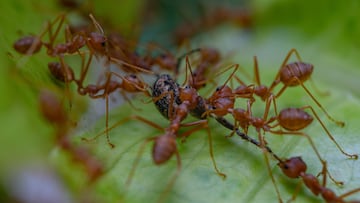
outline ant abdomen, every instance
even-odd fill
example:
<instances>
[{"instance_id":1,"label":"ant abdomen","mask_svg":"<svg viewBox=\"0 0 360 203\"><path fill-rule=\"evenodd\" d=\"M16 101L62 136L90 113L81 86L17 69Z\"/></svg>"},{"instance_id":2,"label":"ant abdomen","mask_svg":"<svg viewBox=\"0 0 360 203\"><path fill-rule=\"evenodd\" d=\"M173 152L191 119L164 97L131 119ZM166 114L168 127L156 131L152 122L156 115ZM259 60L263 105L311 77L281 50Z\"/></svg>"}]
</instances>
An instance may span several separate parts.
<instances>
[{"instance_id":1,"label":"ant abdomen","mask_svg":"<svg viewBox=\"0 0 360 203\"><path fill-rule=\"evenodd\" d=\"M154 160L155 164L159 165L164 163L168 161L176 151L176 142L174 138L170 136L166 135L162 136L157 137L154 143L152 155Z\"/></svg>"},{"instance_id":2,"label":"ant abdomen","mask_svg":"<svg viewBox=\"0 0 360 203\"><path fill-rule=\"evenodd\" d=\"M303 129L309 125L313 120L313 117L306 112L299 108L286 108L281 111L278 116L278 121L283 128L290 131L295 131Z\"/></svg>"},{"instance_id":3,"label":"ant abdomen","mask_svg":"<svg viewBox=\"0 0 360 203\"><path fill-rule=\"evenodd\" d=\"M67 68L67 70L66 70L62 67L61 63L57 62L49 62L48 65L49 70L52 76L58 80L62 82L69 82L74 80L75 78L73 70L71 68ZM66 73L63 72L65 71ZM65 78L66 75L66 80Z\"/></svg>"},{"instance_id":4,"label":"ant abdomen","mask_svg":"<svg viewBox=\"0 0 360 203\"><path fill-rule=\"evenodd\" d=\"M280 80L285 84L288 86L296 86L300 84L299 82L304 82L309 79L313 71L314 67L312 64L301 62L293 62L295 63L286 64L288 65L284 66L280 72Z\"/></svg>"},{"instance_id":5,"label":"ant abdomen","mask_svg":"<svg viewBox=\"0 0 360 203\"><path fill-rule=\"evenodd\" d=\"M26 36L22 38L21 38L18 40L13 44L13 48L19 53L24 54L31 55L40 51L42 44L41 40L38 37L34 36Z\"/></svg>"}]
</instances>

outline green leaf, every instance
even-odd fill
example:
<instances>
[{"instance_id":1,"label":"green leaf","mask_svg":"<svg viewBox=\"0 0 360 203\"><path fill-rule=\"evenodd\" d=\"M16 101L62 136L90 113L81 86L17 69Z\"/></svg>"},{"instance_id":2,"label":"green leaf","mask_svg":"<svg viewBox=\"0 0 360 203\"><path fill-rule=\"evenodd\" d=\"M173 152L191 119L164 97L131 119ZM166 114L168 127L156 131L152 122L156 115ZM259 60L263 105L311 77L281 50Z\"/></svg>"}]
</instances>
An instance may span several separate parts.
<instances>
[{"instance_id":1,"label":"green leaf","mask_svg":"<svg viewBox=\"0 0 360 203\"><path fill-rule=\"evenodd\" d=\"M214 46L220 49L222 53L234 53L227 61L238 63L252 74L254 54L258 57L261 77L264 84L270 84L289 50L296 47L304 61L314 64L315 70L312 78L317 88L322 92L328 92L325 96L315 90L309 82L305 84L334 119L345 121L345 128L340 128L328 120L324 114L300 87L290 88L277 100L278 108L297 107L312 105L328 129L346 152L359 154L360 144L357 138L360 111L359 68L357 34L359 29L357 12L359 6L357 1L351 1L352 9L345 10L350 2L320 1L315 5L309 1L275 1L269 4L259 0L254 2L256 21L254 30L247 31L226 25L222 25L199 36L192 43L192 47ZM74 132L74 140L76 144L88 146L94 151L94 155L104 162L106 173L93 187L94 192L88 195L102 202L155 202L166 193L165 200L171 202L278 202L277 197L266 167L262 151L236 136L225 138L230 132L211 119L209 121L213 144L214 155L219 169L228 176L224 181L216 173L211 162L207 135L204 129L192 134L184 143L178 142L178 149L181 157L182 169L173 187L167 187L176 169L175 157L160 167L153 163L151 156L152 143L146 146L130 186L126 187L125 182L131 172L133 164L141 145L146 138L161 135L163 132L136 120L131 120L109 132L110 140L117 146L110 150L104 135L92 143L80 141L81 137L93 137L105 129L105 118L96 122L88 124ZM0 19L0 47L3 52L0 56L1 70L0 90L3 96L0 102L0 123L2 131L0 157L0 180L6 177L9 171L30 161L39 159L52 164L61 175L75 197L80 196L87 185L86 176L82 168L72 162L66 153L54 146L53 129L42 119L37 106L37 86L45 86L55 90L56 87L48 77L46 63L51 60L43 53L28 58L27 62L21 67L16 67L19 57L12 48L12 43L21 36L16 32L31 33L39 33L45 21L56 17L60 11L53 3L40 3L24 1L1 1L0 6L5 12ZM360 161L347 159L334 145L316 120L304 131L311 136L323 158L327 160L330 173L337 179L346 182L342 188L328 181L328 186L339 195L360 186L360 177L357 171L360 167ZM308 173L316 174L321 170L321 166L307 140L301 137L266 134L269 145L280 157L302 156L308 166ZM110 124L132 115L140 115L165 128L168 124L151 103L145 104L139 100L145 99L141 96L132 103L142 110L135 110L128 104L112 109L110 117ZM288 200L294 192L298 181L286 178L276 165L276 161L270 159L271 168L283 199ZM302 185L296 202L321 202L321 198L315 197ZM73 101L76 107L70 112L84 120L91 120L93 116L87 117L81 115L83 98L78 98ZM260 102L253 109L255 115L262 116L265 104ZM30 87L20 79L19 75L24 75L34 81L34 87ZM113 16L103 11L109 7L98 9L99 14ZM360 193L352 195L349 199L360 199ZM249 135L257 139L255 131L250 131ZM5 52L10 52L13 56L8 56Z\"/></svg>"}]
</instances>

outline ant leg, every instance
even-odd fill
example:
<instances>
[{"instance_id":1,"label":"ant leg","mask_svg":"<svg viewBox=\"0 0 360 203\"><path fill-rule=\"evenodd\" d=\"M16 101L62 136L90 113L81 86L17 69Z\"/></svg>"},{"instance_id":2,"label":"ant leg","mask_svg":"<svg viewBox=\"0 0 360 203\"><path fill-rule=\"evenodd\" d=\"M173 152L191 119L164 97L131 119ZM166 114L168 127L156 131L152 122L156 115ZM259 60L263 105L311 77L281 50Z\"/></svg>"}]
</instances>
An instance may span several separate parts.
<instances>
[{"instance_id":1,"label":"ant leg","mask_svg":"<svg viewBox=\"0 0 360 203\"><path fill-rule=\"evenodd\" d=\"M185 79L182 85L183 86L187 85L185 84L190 84L189 81L191 81L188 79L188 71L190 72L190 76L189 77L191 77L193 76L193 74L190 62L188 57L186 54L186 64L185 75ZM191 80L192 81L194 81L193 78Z\"/></svg>"},{"instance_id":2,"label":"ant leg","mask_svg":"<svg viewBox=\"0 0 360 203\"><path fill-rule=\"evenodd\" d=\"M109 74L113 75L123 80L123 84L130 84L134 87L135 87L137 91L145 92L144 93L148 95L149 97L152 95L147 94L146 90L147 89L143 87L138 85L138 84L136 84L125 77L124 77L121 75L115 72L110 71ZM142 82L140 84L143 84L145 87L145 83L141 80L140 79L138 80ZM122 85L123 88L126 85ZM124 81L126 82L128 83L124 83ZM126 89L128 88L124 88L122 89ZM139 78L139 76L136 77Z\"/></svg>"},{"instance_id":3,"label":"ant leg","mask_svg":"<svg viewBox=\"0 0 360 203\"><path fill-rule=\"evenodd\" d=\"M304 182L299 181L299 183L298 183L292 196L287 202L288 203L289 203L296 200L296 198L300 191L301 187L303 183Z\"/></svg>"},{"instance_id":4,"label":"ant leg","mask_svg":"<svg viewBox=\"0 0 360 203\"><path fill-rule=\"evenodd\" d=\"M338 199L342 199L346 197L354 194L360 192L360 188L355 188L357 189L354 189L339 196L338 195Z\"/></svg>"},{"instance_id":5,"label":"ant leg","mask_svg":"<svg viewBox=\"0 0 360 203\"><path fill-rule=\"evenodd\" d=\"M312 112L323 128L327 134L328 136L334 143L341 152L343 154L346 156L347 156L352 159L357 159L358 157L358 155L354 154L350 154L346 153L336 141L335 139L328 130L317 114L311 106L305 106L300 109L305 109L309 108Z\"/></svg>"},{"instance_id":6,"label":"ant leg","mask_svg":"<svg viewBox=\"0 0 360 203\"><path fill-rule=\"evenodd\" d=\"M149 138L148 138L144 141L139 150L136 157L129 175L125 183L127 189L128 188L129 188L133 177L135 174L136 169L139 163L141 155L143 154L145 147L149 142L154 141L159 137L157 136ZM175 149L175 151L177 162L177 169L176 171L168 183L166 187L167 188L164 193L160 196L159 201L160 202L162 202L170 190L173 186L176 180L180 173L181 169L181 161L179 153L177 149Z\"/></svg>"},{"instance_id":7,"label":"ant leg","mask_svg":"<svg viewBox=\"0 0 360 203\"><path fill-rule=\"evenodd\" d=\"M72 105L72 96L69 85L71 81L69 81L68 75L70 74L70 70L68 69L70 69L66 63L65 64L64 59L62 55L60 56L59 57L61 65L62 71L64 75L65 90L65 94L69 99L69 107L71 111Z\"/></svg>"},{"instance_id":8,"label":"ant leg","mask_svg":"<svg viewBox=\"0 0 360 203\"><path fill-rule=\"evenodd\" d=\"M301 62L302 61L300 55L296 49L294 48L292 48L288 53L285 58L280 67L273 82L269 88L269 92L271 92L275 86L279 84L280 82L280 74L282 69L288 62L292 54L295 54L298 60L299 61Z\"/></svg>"},{"instance_id":9,"label":"ant leg","mask_svg":"<svg viewBox=\"0 0 360 203\"><path fill-rule=\"evenodd\" d=\"M226 178L226 174L222 173L217 167L213 152L213 147L211 134L210 130L208 126L208 121L206 120L199 120L201 121L197 121L189 123L181 124L181 126L185 127L197 125L200 125L184 133L180 136L182 138L182 142L185 142L185 139L193 133L204 128L206 128L209 142L209 151L212 162L216 173L224 179Z\"/></svg>"},{"instance_id":10,"label":"ant leg","mask_svg":"<svg viewBox=\"0 0 360 203\"><path fill-rule=\"evenodd\" d=\"M104 35L104 32L102 27L101 26L90 12L89 16L97 30L100 31L101 34Z\"/></svg>"},{"instance_id":11,"label":"ant leg","mask_svg":"<svg viewBox=\"0 0 360 203\"><path fill-rule=\"evenodd\" d=\"M235 64L231 65L227 67L225 67L225 69L217 73L216 72L216 76L218 76L222 74L230 69L234 69L232 73L230 75L226 80L222 86L222 87L226 86L226 85L232 78L235 74L236 72L239 68L239 64Z\"/></svg>"},{"instance_id":12,"label":"ant leg","mask_svg":"<svg viewBox=\"0 0 360 203\"><path fill-rule=\"evenodd\" d=\"M165 197L166 197L170 190L173 186L174 185L176 180L180 173L181 169L181 162L180 155L177 149L175 151L177 162L177 169L176 171L168 183L166 187L166 189L164 193L159 197L159 201L158 201L159 203L164 201Z\"/></svg>"},{"instance_id":13,"label":"ant leg","mask_svg":"<svg viewBox=\"0 0 360 203\"><path fill-rule=\"evenodd\" d=\"M338 121L331 117L328 113L324 108L315 98L305 86L302 82L299 81L299 79L298 78L294 78L299 82L301 83L300 84L303 88L308 94L312 99L325 114L328 118L330 120L336 124L337 125L341 127L344 127L345 123L341 121Z\"/></svg>"},{"instance_id":14,"label":"ant leg","mask_svg":"<svg viewBox=\"0 0 360 203\"><path fill-rule=\"evenodd\" d=\"M263 120L266 121L267 119L270 108L271 103L273 103L276 117L278 114L277 115L276 101L273 95L269 95L271 96L266 99L266 103L265 110L263 116ZM249 108L249 101L248 103L248 110Z\"/></svg>"},{"instance_id":15,"label":"ant leg","mask_svg":"<svg viewBox=\"0 0 360 203\"><path fill-rule=\"evenodd\" d=\"M321 172L318 173L317 177L321 175L323 176L322 187L324 187L325 189L327 182L327 177L328 175L330 179L336 184L342 186L344 183L341 181L336 181L334 177L332 177L332 176L327 169L327 163L325 160L323 163L323 167Z\"/></svg>"},{"instance_id":16,"label":"ant leg","mask_svg":"<svg viewBox=\"0 0 360 203\"><path fill-rule=\"evenodd\" d=\"M267 169L272 182L275 188L275 192L276 191L279 202L281 203L284 201L282 201L280 193L274 177L270 166L269 160L267 155L268 151L266 150L265 146L261 146L263 155L264 155L264 157Z\"/></svg>"},{"instance_id":17,"label":"ant leg","mask_svg":"<svg viewBox=\"0 0 360 203\"><path fill-rule=\"evenodd\" d=\"M298 49L292 48L288 53L285 58L281 66L282 67L284 67L286 65L292 54L295 54L296 57L299 62L303 61L302 60L298 51L296 50Z\"/></svg>"},{"instance_id":18,"label":"ant leg","mask_svg":"<svg viewBox=\"0 0 360 203\"><path fill-rule=\"evenodd\" d=\"M200 52L202 50L199 48L195 49L194 49L187 52L180 56L177 60L176 66L175 69L175 79L176 79L179 73L179 68L180 70L181 61L184 60L182 59L186 57L186 60L188 60L187 57L188 59L188 55L190 55L196 52Z\"/></svg>"},{"instance_id":19,"label":"ant leg","mask_svg":"<svg viewBox=\"0 0 360 203\"><path fill-rule=\"evenodd\" d=\"M343 185L343 183L342 181L338 181L334 178L332 176L328 171L327 168L327 162L322 158L313 141L309 135L305 133L297 131L293 132L279 131L268 131L276 135L289 135L302 136L307 138L311 146L315 152L316 155L321 163L323 167L322 172L325 176L327 173L333 182L338 185Z\"/></svg>"},{"instance_id":20,"label":"ant leg","mask_svg":"<svg viewBox=\"0 0 360 203\"><path fill-rule=\"evenodd\" d=\"M80 73L80 78L78 84L79 84L78 93L81 87L82 89L83 87L83 83L87 74L89 67L92 61L92 56L94 55L90 54L89 53L89 57L85 65L85 57L82 53L81 55L82 61L82 65Z\"/></svg>"},{"instance_id":21,"label":"ant leg","mask_svg":"<svg viewBox=\"0 0 360 203\"><path fill-rule=\"evenodd\" d=\"M328 96L330 95L329 91L322 91L319 89L318 88L314 82L311 76L309 79L310 84L316 93L320 95L321 96Z\"/></svg>"},{"instance_id":22,"label":"ant leg","mask_svg":"<svg viewBox=\"0 0 360 203\"><path fill-rule=\"evenodd\" d=\"M148 125L160 130L164 130L163 128L155 123L140 116L139 116L134 115L127 117L117 122L111 126L106 130L103 131L95 136L91 138L82 138L82 140L88 142L96 140L96 139L104 134L105 134L111 130L117 127L122 125L124 123L129 121L130 120L138 120ZM106 135L107 137L108 143L110 146L114 146L115 145L109 142L109 137L110 136Z\"/></svg>"},{"instance_id":23,"label":"ant leg","mask_svg":"<svg viewBox=\"0 0 360 203\"><path fill-rule=\"evenodd\" d=\"M130 68L134 69L136 71L142 72L150 74L154 74L155 73L151 71L141 67L131 64L119 59L113 57L109 57L109 62L112 62L118 65L120 65Z\"/></svg>"},{"instance_id":24,"label":"ant leg","mask_svg":"<svg viewBox=\"0 0 360 203\"><path fill-rule=\"evenodd\" d=\"M329 115L329 114L325 109L317 100L306 87L297 77L294 77L293 80L296 80L298 84L300 84L305 91L310 97L317 105L325 114L329 120L330 120L340 127L344 127L345 123L344 122L335 120L334 118ZM278 98L283 92L287 87L288 86L284 84L283 88L276 94L276 98Z\"/></svg>"},{"instance_id":25,"label":"ant leg","mask_svg":"<svg viewBox=\"0 0 360 203\"><path fill-rule=\"evenodd\" d=\"M65 14L61 14L51 23L48 22L48 29L49 37L49 41L48 45L51 50L55 41L55 40L60 32L60 30L65 20ZM52 26L56 24L58 22L57 28L56 29L53 35L52 30Z\"/></svg>"},{"instance_id":26,"label":"ant leg","mask_svg":"<svg viewBox=\"0 0 360 203\"><path fill-rule=\"evenodd\" d=\"M256 56L254 56L254 79L255 83L259 86L261 85L260 75L259 74L258 61Z\"/></svg>"},{"instance_id":27,"label":"ant leg","mask_svg":"<svg viewBox=\"0 0 360 203\"><path fill-rule=\"evenodd\" d=\"M136 156L135 160L133 164L129 175L125 183L127 189L128 187L129 189L132 179L133 175L134 177L135 171L136 169L140 160L140 158L144 151L145 146L150 142L156 140L157 136L153 137L151 137L146 139L142 144Z\"/></svg>"}]
</instances>

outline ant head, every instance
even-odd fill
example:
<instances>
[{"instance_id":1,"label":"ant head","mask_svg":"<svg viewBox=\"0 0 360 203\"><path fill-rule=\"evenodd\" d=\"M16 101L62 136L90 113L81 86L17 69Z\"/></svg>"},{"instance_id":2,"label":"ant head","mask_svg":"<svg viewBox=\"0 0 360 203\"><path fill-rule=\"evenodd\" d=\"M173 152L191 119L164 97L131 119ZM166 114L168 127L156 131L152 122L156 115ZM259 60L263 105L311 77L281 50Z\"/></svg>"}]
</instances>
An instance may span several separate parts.
<instances>
[{"instance_id":1,"label":"ant head","mask_svg":"<svg viewBox=\"0 0 360 203\"><path fill-rule=\"evenodd\" d=\"M279 162L278 165L282 170L285 175L291 178L296 178L306 171L307 167L305 163L301 158L302 157L293 157L284 161Z\"/></svg>"},{"instance_id":2,"label":"ant head","mask_svg":"<svg viewBox=\"0 0 360 203\"><path fill-rule=\"evenodd\" d=\"M106 51L107 38L102 34L94 32L92 32L89 34L89 38L90 36L89 42L92 48L96 51L101 53L105 53Z\"/></svg>"}]
</instances>

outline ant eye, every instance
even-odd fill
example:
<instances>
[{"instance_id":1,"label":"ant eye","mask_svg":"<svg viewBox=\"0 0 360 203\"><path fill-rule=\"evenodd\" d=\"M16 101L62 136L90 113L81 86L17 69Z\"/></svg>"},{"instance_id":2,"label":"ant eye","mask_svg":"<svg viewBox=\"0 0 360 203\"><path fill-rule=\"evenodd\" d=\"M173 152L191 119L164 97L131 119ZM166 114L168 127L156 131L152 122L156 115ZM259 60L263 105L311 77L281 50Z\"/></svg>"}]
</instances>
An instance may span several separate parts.
<instances>
[{"instance_id":1,"label":"ant eye","mask_svg":"<svg viewBox=\"0 0 360 203\"><path fill-rule=\"evenodd\" d=\"M136 75L132 74L129 76L134 79L138 78L137 77Z\"/></svg>"},{"instance_id":2,"label":"ant eye","mask_svg":"<svg viewBox=\"0 0 360 203\"><path fill-rule=\"evenodd\" d=\"M216 91L220 91L221 87L217 87L216 90Z\"/></svg>"},{"instance_id":3,"label":"ant eye","mask_svg":"<svg viewBox=\"0 0 360 203\"><path fill-rule=\"evenodd\" d=\"M101 45L103 47L107 46L106 45L106 42L102 42Z\"/></svg>"}]
</instances>

